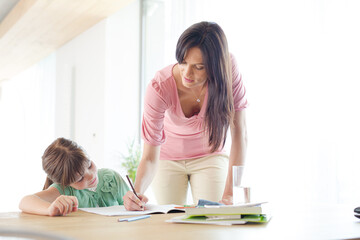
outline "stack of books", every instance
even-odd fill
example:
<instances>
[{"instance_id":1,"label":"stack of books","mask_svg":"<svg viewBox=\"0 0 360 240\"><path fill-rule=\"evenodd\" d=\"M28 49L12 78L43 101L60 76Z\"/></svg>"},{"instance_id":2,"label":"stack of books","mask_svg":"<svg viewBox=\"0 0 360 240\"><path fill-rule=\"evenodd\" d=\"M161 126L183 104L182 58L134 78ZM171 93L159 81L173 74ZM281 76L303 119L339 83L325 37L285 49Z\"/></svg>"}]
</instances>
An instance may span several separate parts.
<instances>
[{"instance_id":1,"label":"stack of books","mask_svg":"<svg viewBox=\"0 0 360 240\"><path fill-rule=\"evenodd\" d=\"M238 205L215 205L217 206L212 205L200 207L188 208L185 209L185 215L179 216L171 219L166 222L181 223L209 224L222 225L233 225L251 223L265 223L269 221L271 217L267 211L265 211L263 205L267 202L261 202L257 203L250 203Z\"/></svg>"}]
</instances>

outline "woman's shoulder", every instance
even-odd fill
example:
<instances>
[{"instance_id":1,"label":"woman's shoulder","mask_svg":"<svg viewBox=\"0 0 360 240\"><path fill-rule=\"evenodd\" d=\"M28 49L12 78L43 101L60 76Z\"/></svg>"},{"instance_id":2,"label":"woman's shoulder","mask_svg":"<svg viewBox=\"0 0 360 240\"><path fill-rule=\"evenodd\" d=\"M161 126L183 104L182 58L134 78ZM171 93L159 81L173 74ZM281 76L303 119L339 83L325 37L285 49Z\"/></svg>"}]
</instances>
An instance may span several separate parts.
<instances>
[{"instance_id":1,"label":"woman's shoulder","mask_svg":"<svg viewBox=\"0 0 360 240\"><path fill-rule=\"evenodd\" d=\"M233 68L238 69L238 65L237 60L234 54L230 52L229 51L230 58L230 62L232 66L233 70L235 69Z\"/></svg>"},{"instance_id":2,"label":"woman's shoulder","mask_svg":"<svg viewBox=\"0 0 360 240\"><path fill-rule=\"evenodd\" d=\"M173 81L173 76L172 71L175 64L171 64L156 72L154 77L151 81L150 85L155 86L153 85L158 86L161 88L166 88L170 86Z\"/></svg>"},{"instance_id":3,"label":"woman's shoulder","mask_svg":"<svg viewBox=\"0 0 360 240\"><path fill-rule=\"evenodd\" d=\"M230 52L229 54L230 56L230 61L233 80L233 83L240 82L241 80L241 73L240 73L238 64L235 56Z\"/></svg>"},{"instance_id":4,"label":"woman's shoulder","mask_svg":"<svg viewBox=\"0 0 360 240\"><path fill-rule=\"evenodd\" d=\"M157 72L154 77L148 85L147 88L147 93L148 97L152 98L156 98L159 97L168 103L172 101L171 99L172 99L176 92L176 85L175 80L174 80L172 71L175 64L171 64Z\"/></svg>"}]
</instances>

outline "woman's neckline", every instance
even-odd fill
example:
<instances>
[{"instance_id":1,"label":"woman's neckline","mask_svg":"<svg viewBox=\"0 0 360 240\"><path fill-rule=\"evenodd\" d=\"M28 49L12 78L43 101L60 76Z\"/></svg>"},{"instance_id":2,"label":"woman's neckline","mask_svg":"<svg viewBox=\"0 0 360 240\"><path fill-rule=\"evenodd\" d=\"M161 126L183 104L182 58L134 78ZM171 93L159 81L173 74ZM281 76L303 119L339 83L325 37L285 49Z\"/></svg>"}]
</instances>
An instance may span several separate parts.
<instances>
[{"instance_id":1,"label":"woman's neckline","mask_svg":"<svg viewBox=\"0 0 360 240\"><path fill-rule=\"evenodd\" d=\"M182 108L178 91L179 91L178 87L178 83L175 76L174 71L175 71L174 68L178 66L178 63L176 63L172 66L171 71L171 77L175 86L176 98L177 103L176 103L181 112L183 117L187 119L195 118L203 115L203 109L207 103L207 94L208 96L207 86L205 86L205 93L203 103L198 114L195 114L189 117L186 116ZM180 75L179 71L178 74L179 75ZM179 90L182 91L182 89Z\"/></svg>"}]
</instances>

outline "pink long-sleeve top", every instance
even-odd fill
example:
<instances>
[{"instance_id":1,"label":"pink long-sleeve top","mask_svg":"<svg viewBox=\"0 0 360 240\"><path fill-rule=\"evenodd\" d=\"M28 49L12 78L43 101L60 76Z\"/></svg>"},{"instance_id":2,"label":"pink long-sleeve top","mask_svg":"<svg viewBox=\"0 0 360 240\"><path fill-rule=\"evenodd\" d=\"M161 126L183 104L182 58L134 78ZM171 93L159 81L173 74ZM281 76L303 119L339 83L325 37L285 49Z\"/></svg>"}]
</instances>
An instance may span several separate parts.
<instances>
[{"instance_id":1,"label":"pink long-sleeve top","mask_svg":"<svg viewBox=\"0 0 360 240\"><path fill-rule=\"evenodd\" d=\"M161 145L160 156L160 160L179 160L197 158L222 153L224 148L220 148L212 154L208 143L208 139L205 134L205 126L204 122L207 104L208 92L206 89L204 102L199 113L189 118L185 117L180 104L175 79L172 74L172 69L177 64L172 64L157 72L154 78L147 87L145 96L143 117L142 122L142 137L145 143L156 146ZM231 54L233 86L233 94L235 111L240 111L247 107L248 103L246 97L246 92L236 61Z\"/></svg>"}]
</instances>

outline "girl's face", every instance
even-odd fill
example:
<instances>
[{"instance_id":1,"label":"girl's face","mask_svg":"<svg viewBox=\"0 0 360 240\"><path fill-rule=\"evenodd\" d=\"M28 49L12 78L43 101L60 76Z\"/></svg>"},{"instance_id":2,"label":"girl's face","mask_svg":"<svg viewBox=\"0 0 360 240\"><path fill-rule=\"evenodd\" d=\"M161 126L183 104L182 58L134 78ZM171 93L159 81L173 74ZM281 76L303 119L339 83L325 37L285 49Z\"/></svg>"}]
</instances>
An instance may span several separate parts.
<instances>
[{"instance_id":1,"label":"girl's face","mask_svg":"<svg viewBox=\"0 0 360 240\"><path fill-rule=\"evenodd\" d=\"M81 190L89 188L93 188L96 187L98 183L97 168L93 161L89 161L89 164L87 168L86 168L83 176L79 176L77 181L69 185L72 187L76 189Z\"/></svg>"},{"instance_id":2,"label":"girl's face","mask_svg":"<svg viewBox=\"0 0 360 240\"><path fill-rule=\"evenodd\" d=\"M207 75L203 61L202 54L200 48L196 47L195 47L188 49L184 57L184 58L183 62L179 64L179 67L182 83L185 87L191 88L197 86L201 86L205 83L207 79Z\"/></svg>"}]
</instances>

